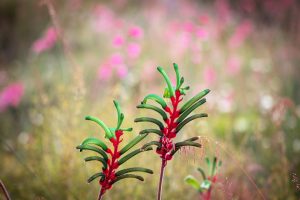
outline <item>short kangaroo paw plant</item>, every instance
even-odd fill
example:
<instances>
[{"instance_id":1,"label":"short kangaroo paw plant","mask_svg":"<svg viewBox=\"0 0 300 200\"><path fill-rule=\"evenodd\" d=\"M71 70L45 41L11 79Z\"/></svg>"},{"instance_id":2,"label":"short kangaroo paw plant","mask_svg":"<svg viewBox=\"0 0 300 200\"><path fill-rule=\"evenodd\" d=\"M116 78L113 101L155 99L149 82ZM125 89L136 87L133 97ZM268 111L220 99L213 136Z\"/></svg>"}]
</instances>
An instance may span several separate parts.
<instances>
[{"instance_id":1,"label":"short kangaroo paw plant","mask_svg":"<svg viewBox=\"0 0 300 200\"><path fill-rule=\"evenodd\" d=\"M152 133L159 135L159 141L153 141L143 146L146 147L154 145L157 146L156 152L159 154L162 160L161 171L157 199L160 200L164 169L167 164L167 161L171 160L174 155L180 148L188 146L201 147L200 143L197 143L198 137L194 137L180 142L174 143L173 140L179 133L183 127L193 120L198 118L207 117L205 113L190 115L194 110L206 102L205 96L211 91L206 89L180 105L187 90L189 90L189 86L183 88L184 78L180 76L178 69L178 64L173 64L176 75L176 85L173 86L166 72L160 67L157 68L160 73L163 77L167 85L162 98L160 95L153 94L147 95L137 108L152 110L159 114L162 119L157 119L149 117L144 117L136 118L134 122L147 122L152 123L157 126L157 129L145 129L140 132L141 135ZM150 100L154 101L157 105L147 104Z\"/></svg>"},{"instance_id":2,"label":"short kangaroo paw plant","mask_svg":"<svg viewBox=\"0 0 300 200\"><path fill-rule=\"evenodd\" d=\"M185 178L185 182L190 185L198 191L202 200L210 200L213 187L213 186L217 181L217 172L219 168L222 164L222 161L218 161L216 156L211 160L213 161L208 160L210 159L206 157L206 162L210 171L207 175L203 169L201 168L196 169L199 171L202 177L202 182L200 183L196 178L191 175L189 175Z\"/></svg>"},{"instance_id":3,"label":"short kangaroo paw plant","mask_svg":"<svg viewBox=\"0 0 300 200\"><path fill-rule=\"evenodd\" d=\"M120 145L122 142L122 137L125 131L132 131L132 128L123 129L121 126L124 119L124 115L121 111L118 102L114 101L114 104L116 108L118 117L117 126L114 128L108 128L106 124L102 121L96 117L88 116L84 119L92 121L98 124L104 130L105 134L105 138L109 141L110 145L109 146L103 141L99 139L95 138L88 138L83 141L82 144L76 147L78 149L81 151L89 150L97 153L97 156L92 156L85 158L85 161L95 161L100 162L102 166L101 170L97 173L91 176L87 181L89 183L95 179L100 178L99 182L101 186L100 193L99 191L98 199L102 199L103 195L107 190L111 189L113 184L123 179L130 178L134 178L143 181L143 177L130 173L135 172L143 172L153 174L153 171L149 169L140 167L135 167L118 170L120 166L133 157L142 152L152 150L152 146L148 146L143 148L137 149L127 154L128 151L147 136L147 134L140 134L127 144L121 148Z\"/></svg>"}]
</instances>

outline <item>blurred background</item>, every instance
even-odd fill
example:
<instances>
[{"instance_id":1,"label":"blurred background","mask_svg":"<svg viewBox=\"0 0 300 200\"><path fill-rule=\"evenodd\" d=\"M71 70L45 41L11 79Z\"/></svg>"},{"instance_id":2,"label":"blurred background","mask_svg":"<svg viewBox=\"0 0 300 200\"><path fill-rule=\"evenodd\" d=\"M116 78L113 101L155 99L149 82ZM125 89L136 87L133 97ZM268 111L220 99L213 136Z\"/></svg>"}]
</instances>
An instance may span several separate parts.
<instances>
[{"instance_id":1,"label":"blurred background","mask_svg":"<svg viewBox=\"0 0 300 200\"><path fill-rule=\"evenodd\" d=\"M0 5L0 178L5 184L13 199L95 199L99 188L97 181L87 184L86 180L100 168L94 163L84 163L83 159L87 154L76 151L75 147L87 137L92 136L104 139L104 133L96 126L84 120L85 115L97 116L110 126L116 125L116 114L111 100L115 99L120 102L125 115L125 125L136 130L125 135L125 141L130 140L143 128L133 122L135 117L146 115L135 108L148 93L163 94L165 83L155 68L159 65L164 67L171 78L175 77L172 66L173 61L178 64L187 84L191 86L188 97L206 88L212 89L205 105L198 109L207 113L210 117L195 121L181 131L178 140L199 135L203 146L202 150L184 149L167 166L164 188L164 199L199 199L197 192L183 182L185 176L191 174L201 179L195 168L204 166L203 157L217 155L223 162L219 175L221 180L213 193L213 199L260 199L258 188L267 199L284 199L295 200L300 199L300 2L296 0L215 0L181 1L177 0L149 1L128 0L96 1L71 0L59 1L33 1L1 0ZM131 179L117 184L105 195L105 199L128 199L132 200L155 199L159 175L160 159L155 153L147 152L127 164L152 168L156 174L146 176L145 184Z\"/></svg>"}]
</instances>

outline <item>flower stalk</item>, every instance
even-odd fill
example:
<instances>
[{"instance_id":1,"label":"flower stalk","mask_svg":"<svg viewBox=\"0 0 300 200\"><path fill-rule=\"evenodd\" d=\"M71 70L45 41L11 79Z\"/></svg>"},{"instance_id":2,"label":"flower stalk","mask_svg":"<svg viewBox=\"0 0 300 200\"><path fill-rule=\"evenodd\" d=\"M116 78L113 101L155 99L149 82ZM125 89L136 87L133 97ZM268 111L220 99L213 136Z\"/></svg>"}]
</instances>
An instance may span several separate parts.
<instances>
[{"instance_id":1,"label":"flower stalk","mask_svg":"<svg viewBox=\"0 0 300 200\"><path fill-rule=\"evenodd\" d=\"M211 91L207 89L201 92L186 102L180 108L180 104L183 100L183 97L189 89L189 87L182 87L185 79L179 75L178 64L173 64L176 75L176 86L173 86L167 74L162 67L158 67L157 69L163 77L167 86L165 89L163 96L165 99L169 99L169 104L161 97L155 94L148 94L137 108L142 109L149 109L155 111L162 117L162 121L154 118L146 117L140 117L135 119L135 122L147 122L152 123L158 126L158 129L145 129L140 132L141 135L145 134L154 133L159 136L159 140L150 142L143 146L150 146L154 145L157 146L156 152L160 157L162 162L161 163L160 177L159 182L157 196L157 200L161 200L162 192L162 188L165 168L169 160L171 160L176 152L182 147L191 146L200 148L201 144L194 142L200 138L198 137L194 137L180 142L174 143L173 140L184 126L195 119L204 117L208 117L205 113L189 116L194 110L206 102L204 96ZM147 103L148 100L153 100L160 105L161 108L155 106Z\"/></svg>"},{"instance_id":2,"label":"flower stalk","mask_svg":"<svg viewBox=\"0 0 300 200\"><path fill-rule=\"evenodd\" d=\"M124 114L121 112L119 104L115 100L114 102L117 112L118 119L116 128L109 128L104 122L97 118L91 116L87 116L86 119L97 123L104 130L105 134L105 138L109 141L108 145L104 142L96 138L88 138L83 141L82 144L76 147L78 149L81 151L86 150L93 151L99 154L99 156L92 156L85 158L85 161L97 161L101 162L102 166L102 171L93 175L88 179L88 183L100 177L99 182L101 188L98 195L98 200L102 199L107 190L110 190L115 183L123 179L132 178L144 181L144 178L138 175L130 174L132 172L142 172L151 174L154 172L150 169L139 167L127 168L119 170L119 167L127 161L140 153L147 151L152 150L152 146L146 146L128 153L126 152L128 151L147 136L147 134L139 135L132 140L121 148L121 144L123 140L122 137L125 131L132 131L132 128L123 129L121 126L124 119Z\"/></svg>"}]
</instances>

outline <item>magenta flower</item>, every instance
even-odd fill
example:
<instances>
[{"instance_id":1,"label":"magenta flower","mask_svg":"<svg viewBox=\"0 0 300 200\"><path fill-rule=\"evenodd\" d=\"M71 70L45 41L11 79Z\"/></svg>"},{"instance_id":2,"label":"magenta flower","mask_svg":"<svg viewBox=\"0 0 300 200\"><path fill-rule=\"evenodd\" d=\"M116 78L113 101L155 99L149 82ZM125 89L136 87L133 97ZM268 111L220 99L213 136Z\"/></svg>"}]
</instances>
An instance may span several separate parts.
<instances>
[{"instance_id":1,"label":"magenta flower","mask_svg":"<svg viewBox=\"0 0 300 200\"><path fill-rule=\"evenodd\" d=\"M127 53L129 57L134 59L138 57L139 56L141 51L141 47L140 44L136 43L130 43L129 45L128 43L127 49Z\"/></svg>"},{"instance_id":2,"label":"magenta flower","mask_svg":"<svg viewBox=\"0 0 300 200\"><path fill-rule=\"evenodd\" d=\"M243 43L251 33L253 28L252 22L249 20L244 20L236 29L234 33L230 39L229 42L230 47L236 48L242 45Z\"/></svg>"},{"instance_id":3,"label":"magenta flower","mask_svg":"<svg viewBox=\"0 0 300 200\"><path fill-rule=\"evenodd\" d=\"M34 42L32 46L32 51L38 54L43 52L47 50L52 48L55 44L58 38L57 30L53 27L49 27L46 31L43 36Z\"/></svg>"},{"instance_id":4,"label":"magenta flower","mask_svg":"<svg viewBox=\"0 0 300 200\"><path fill-rule=\"evenodd\" d=\"M24 92L24 88L22 83L14 83L9 85L2 90L0 94L0 111L3 111L9 107L16 107L18 106L20 102Z\"/></svg>"},{"instance_id":5,"label":"magenta flower","mask_svg":"<svg viewBox=\"0 0 300 200\"><path fill-rule=\"evenodd\" d=\"M124 78L128 73L128 69L124 62L122 54L116 53L110 56L108 60L101 65L98 70L98 78L101 80L106 81L110 79L112 76L114 71L116 74L119 78Z\"/></svg>"},{"instance_id":6,"label":"magenta flower","mask_svg":"<svg viewBox=\"0 0 300 200\"><path fill-rule=\"evenodd\" d=\"M101 80L107 81L108 80L111 78L113 69L112 70L111 66L105 63L106 64L101 65L98 70L98 78Z\"/></svg>"},{"instance_id":7,"label":"magenta flower","mask_svg":"<svg viewBox=\"0 0 300 200\"><path fill-rule=\"evenodd\" d=\"M124 43L125 42L123 37L119 35L118 35L114 37L113 42L113 46L116 47L121 47Z\"/></svg>"},{"instance_id":8,"label":"magenta flower","mask_svg":"<svg viewBox=\"0 0 300 200\"><path fill-rule=\"evenodd\" d=\"M128 72L127 66L122 64L123 65L118 65L116 69L117 70L117 74L119 78L123 78L127 76Z\"/></svg>"},{"instance_id":9,"label":"magenta flower","mask_svg":"<svg viewBox=\"0 0 300 200\"><path fill-rule=\"evenodd\" d=\"M142 28L141 28L137 26L134 26L130 28L128 32L129 36L135 39L141 39L143 36L143 32Z\"/></svg>"},{"instance_id":10,"label":"magenta flower","mask_svg":"<svg viewBox=\"0 0 300 200\"><path fill-rule=\"evenodd\" d=\"M123 58L121 54L117 53L113 54L112 54L108 61L110 65L112 65L114 68L117 64L118 65L125 63L123 62Z\"/></svg>"},{"instance_id":11,"label":"magenta flower","mask_svg":"<svg viewBox=\"0 0 300 200\"><path fill-rule=\"evenodd\" d=\"M196 36L201 39L205 39L204 40L208 38L208 31L203 27L198 27L196 30Z\"/></svg>"}]
</instances>

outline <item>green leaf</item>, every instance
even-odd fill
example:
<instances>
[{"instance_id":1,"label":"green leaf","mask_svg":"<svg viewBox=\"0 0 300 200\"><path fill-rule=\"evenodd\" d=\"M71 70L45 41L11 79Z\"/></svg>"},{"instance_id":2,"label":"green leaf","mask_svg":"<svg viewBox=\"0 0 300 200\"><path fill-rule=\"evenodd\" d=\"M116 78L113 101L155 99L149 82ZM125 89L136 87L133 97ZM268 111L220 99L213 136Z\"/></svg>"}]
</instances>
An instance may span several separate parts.
<instances>
[{"instance_id":1,"label":"green leaf","mask_svg":"<svg viewBox=\"0 0 300 200\"><path fill-rule=\"evenodd\" d=\"M173 63L173 65L176 75L176 90L178 90L179 89L181 84L180 83L180 76L178 68L178 65L175 63Z\"/></svg>"},{"instance_id":2,"label":"green leaf","mask_svg":"<svg viewBox=\"0 0 300 200\"><path fill-rule=\"evenodd\" d=\"M144 181L143 177L137 175L131 174L123 174L125 175L118 176L112 181L112 185L113 184L123 179L128 178L133 178L137 179L141 181Z\"/></svg>"},{"instance_id":3,"label":"green leaf","mask_svg":"<svg viewBox=\"0 0 300 200\"><path fill-rule=\"evenodd\" d=\"M207 165L210 166L210 161L208 157L206 157L205 160Z\"/></svg>"},{"instance_id":4,"label":"green leaf","mask_svg":"<svg viewBox=\"0 0 300 200\"><path fill-rule=\"evenodd\" d=\"M206 180L207 179L205 173L202 168L197 168L197 170L201 173L203 180Z\"/></svg>"},{"instance_id":5,"label":"green leaf","mask_svg":"<svg viewBox=\"0 0 300 200\"><path fill-rule=\"evenodd\" d=\"M161 143L157 141L151 141L151 142L144 144L141 149L144 149L150 146L155 145L159 148L161 148Z\"/></svg>"},{"instance_id":6,"label":"green leaf","mask_svg":"<svg viewBox=\"0 0 300 200\"><path fill-rule=\"evenodd\" d=\"M136 122L150 122L156 124L158 127L159 125L160 130L163 130L164 128L164 127L163 123L156 119L149 117L139 117L141 118L137 118L133 121Z\"/></svg>"},{"instance_id":7,"label":"green leaf","mask_svg":"<svg viewBox=\"0 0 300 200\"><path fill-rule=\"evenodd\" d=\"M93 175L86 181L89 183L95 179L101 176L101 177L105 177L106 176L102 173L97 173Z\"/></svg>"},{"instance_id":8,"label":"green leaf","mask_svg":"<svg viewBox=\"0 0 300 200\"><path fill-rule=\"evenodd\" d=\"M169 92L170 92L170 96L173 97L174 95L174 91L170 80L166 73L161 67L157 67L157 70L161 73L165 80L167 84Z\"/></svg>"},{"instance_id":9,"label":"green leaf","mask_svg":"<svg viewBox=\"0 0 300 200\"><path fill-rule=\"evenodd\" d=\"M211 186L211 181L210 181L206 179L207 180L204 180L201 184L201 189L205 189L208 190Z\"/></svg>"},{"instance_id":10,"label":"green leaf","mask_svg":"<svg viewBox=\"0 0 300 200\"><path fill-rule=\"evenodd\" d=\"M134 172L143 172L151 174L153 174L153 171L149 169L140 167L132 167L134 168L129 168L121 170L115 173L116 176L120 176L127 173Z\"/></svg>"},{"instance_id":11,"label":"green leaf","mask_svg":"<svg viewBox=\"0 0 300 200\"><path fill-rule=\"evenodd\" d=\"M143 134L154 133L160 136L163 136L163 134L160 130L154 129L144 129L146 130L142 130L139 134Z\"/></svg>"},{"instance_id":12,"label":"green leaf","mask_svg":"<svg viewBox=\"0 0 300 200\"><path fill-rule=\"evenodd\" d=\"M195 142L189 141L182 141L184 142L179 142L175 144L175 148L179 148L183 146L192 146L201 148L203 146L200 144Z\"/></svg>"},{"instance_id":13,"label":"green leaf","mask_svg":"<svg viewBox=\"0 0 300 200\"><path fill-rule=\"evenodd\" d=\"M128 151L130 149L142 140L148 135L146 134L142 135L139 135L137 136L132 140L125 146L120 150L120 153L121 155Z\"/></svg>"},{"instance_id":14,"label":"green leaf","mask_svg":"<svg viewBox=\"0 0 300 200\"><path fill-rule=\"evenodd\" d=\"M165 121L167 118L168 118L166 113L164 112L165 111L155 106L147 104L140 104L142 105L138 105L137 108L141 108L153 110L160 114Z\"/></svg>"},{"instance_id":15,"label":"green leaf","mask_svg":"<svg viewBox=\"0 0 300 200\"><path fill-rule=\"evenodd\" d=\"M123 128L119 129L119 130L131 132L133 129L134 128L128 128L124 129Z\"/></svg>"},{"instance_id":16,"label":"green leaf","mask_svg":"<svg viewBox=\"0 0 300 200\"><path fill-rule=\"evenodd\" d=\"M206 101L205 97L204 99L202 99L196 103L191 106L187 109L181 114L180 115L176 122L179 123L185 119L188 115L198 107L205 103Z\"/></svg>"},{"instance_id":17,"label":"green leaf","mask_svg":"<svg viewBox=\"0 0 300 200\"><path fill-rule=\"evenodd\" d=\"M118 164L121 165L133 157L142 152L148 151L153 149L151 148L153 147L146 147L148 148L139 149L135 150L132 152L123 157L119 160L118 159Z\"/></svg>"},{"instance_id":18,"label":"green leaf","mask_svg":"<svg viewBox=\"0 0 300 200\"><path fill-rule=\"evenodd\" d=\"M197 191L202 192L202 190L200 184L197 179L195 179L192 175L188 175L184 180L185 182L197 190Z\"/></svg>"},{"instance_id":19,"label":"green leaf","mask_svg":"<svg viewBox=\"0 0 300 200\"><path fill-rule=\"evenodd\" d=\"M183 141L188 141L192 142L197 140L201 137L197 136L195 137L193 137L185 140Z\"/></svg>"},{"instance_id":20,"label":"green leaf","mask_svg":"<svg viewBox=\"0 0 300 200\"><path fill-rule=\"evenodd\" d=\"M192 146L201 148L202 145L201 144L189 141L182 141L184 142L179 142L175 144L175 149L172 150L171 155L173 156L181 147L186 146Z\"/></svg>"},{"instance_id":21,"label":"green leaf","mask_svg":"<svg viewBox=\"0 0 300 200\"><path fill-rule=\"evenodd\" d=\"M86 162L91 161L100 161L103 165L103 169L106 169L107 167L107 162L102 158L98 156L89 156L91 157L86 157L85 160Z\"/></svg>"},{"instance_id":22,"label":"green leaf","mask_svg":"<svg viewBox=\"0 0 300 200\"><path fill-rule=\"evenodd\" d=\"M108 160L108 156L107 155L103 150L93 146L87 145L80 145L75 148L79 149L80 151L87 150L88 150L96 152L103 156L104 159L107 160Z\"/></svg>"},{"instance_id":23,"label":"green leaf","mask_svg":"<svg viewBox=\"0 0 300 200\"><path fill-rule=\"evenodd\" d=\"M95 117L90 116L86 116L85 119L88 120L95 122L103 128L105 132L105 137L107 137L109 139L113 138L114 136L113 132L112 134L111 132L107 126L106 126L104 122L99 119Z\"/></svg>"},{"instance_id":24,"label":"green leaf","mask_svg":"<svg viewBox=\"0 0 300 200\"><path fill-rule=\"evenodd\" d=\"M181 113L182 113L188 108L191 106L200 99L202 98L210 92L210 90L208 89L206 89L196 95L188 101L181 107L180 112Z\"/></svg>"},{"instance_id":25,"label":"green leaf","mask_svg":"<svg viewBox=\"0 0 300 200\"><path fill-rule=\"evenodd\" d=\"M150 94L146 96L142 102L142 104L146 103L148 99L154 100L155 101L160 104L163 109L167 107L167 105L163 98L162 98L159 96L154 94Z\"/></svg>"},{"instance_id":26,"label":"green leaf","mask_svg":"<svg viewBox=\"0 0 300 200\"><path fill-rule=\"evenodd\" d=\"M201 113L203 114L196 114L187 118L180 123L178 125L176 129L176 133L178 133L181 129L182 128L188 123L193 120L199 118L207 117L209 116L205 113Z\"/></svg>"},{"instance_id":27,"label":"green leaf","mask_svg":"<svg viewBox=\"0 0 300 200\"><path fill-rule=\"evenodd\" d=\"M214 157L213 162L211 173L211 176L214 176L215 174L217 161L217 157Z\"/></svg>"},{"instance_id":28,"label":"green leaf","mask_svg":"<svg viewBox=\"0 0 300 200\"><path fill-rule=\"evenodd\" d=\"M91 144L92 144L96 145L100 147L105 151L108 149L107 145L103 142L100 140L96 138L89 138L85 139L82 143L82 145Z\"/></svg>"}]
</instances>

